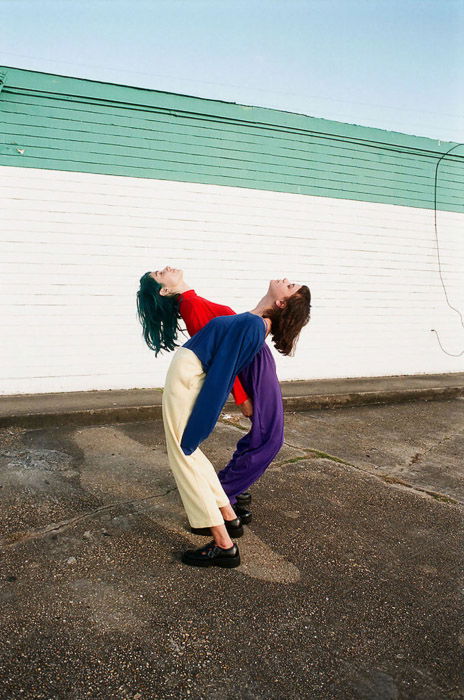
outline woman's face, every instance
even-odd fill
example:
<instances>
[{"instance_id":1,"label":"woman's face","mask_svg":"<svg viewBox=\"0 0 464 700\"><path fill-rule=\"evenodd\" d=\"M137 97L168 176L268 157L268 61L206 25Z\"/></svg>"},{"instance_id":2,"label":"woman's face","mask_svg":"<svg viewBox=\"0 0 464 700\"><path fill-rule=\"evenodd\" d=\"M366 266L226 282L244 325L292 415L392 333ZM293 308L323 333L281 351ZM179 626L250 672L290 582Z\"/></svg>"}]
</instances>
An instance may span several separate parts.
<instances>
[{"instance_id":1,"label":"woman's face","mask_svg":"<svg viewBox=\"0 0 464 700\"><path fill-rule=\"evenodd\" d=\"M165 287L175 289L179 284L183 282L183 270L173 268L167 265L165 268L150 273L150 276L157 282Z\"/></svg>"},{"instance_id":2,"label":"woman's face","mask_svg":"<svg viewBox=\"0 0 464 700\"><path fill-rule=\"evenodd\" d=\"M283 301L291 296L296 293L300 289L302 285L295 283L291 282L286 278L283 279L271 280L269 284L268 295L271 296L274 302Z\"/></svg>"}]
</instances>

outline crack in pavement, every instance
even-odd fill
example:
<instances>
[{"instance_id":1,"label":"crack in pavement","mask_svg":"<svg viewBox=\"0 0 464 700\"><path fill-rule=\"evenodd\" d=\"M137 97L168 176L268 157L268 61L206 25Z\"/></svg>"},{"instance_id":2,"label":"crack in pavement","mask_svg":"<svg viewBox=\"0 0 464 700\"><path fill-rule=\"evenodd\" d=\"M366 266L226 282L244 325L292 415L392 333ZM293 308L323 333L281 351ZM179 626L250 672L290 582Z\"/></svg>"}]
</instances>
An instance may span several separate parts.
<instances>
[{"instance_id":1,"label":"crack in pavement","mask_svg":"<svg viewBox=\"0 0 464 700\"><path fill-rule=\"evenodd\" d=\"M325 452L315 448L302 448L292 445L284 440L284 445L291 448L304 453L301 457L290 458L277 463L279 465L287 463L306 459L310 456L317 457L354 467L355 465L337 456Z\"/></svg>"},{"instance_id":2,"label":"crack in pavement","mask_svg":"<svg viewBox=\"0 0 464 700\"><path fill-rule=\"evenodd\" d=\"M93 510L65 520L57 523L53 523L38 529L26 532L17 532L0 539L0 546L12 547L25 542L47 536L51 533L59 533L86 519L90 518L98 514L112 509L135 504L164 497L177 490L177 487L173 487L164 492L137 499L133 499L105 505Z\"/></svg>"},{"instance_id":3,"label":"crack in pavement","mask_svg":"<svg viewBox=\"0 0 464 700\"><path fill-rule=\"evenodd\" d=\"M317 457L331 461L360 472L393 487L406 489L421 496L426 495L441 502L456 505L464 505L464 501L459 500L437 491L414 485L391 474L376 474L368 469L362 467L338 457L313 448L303 449L284 441L284 445L293 449L306 452L306 454L298 457L286 459L279 462L275 462L276 467L305 460L310 456ZM376 469L376 464L371 465ZM460 430L456 435L461 433Z\"/></svg>"},{"instance_id":4,"label":"crack in pavement","mask_svg":"<svg viewBox=\"0 0 464 700\"><path fill-rule=\"evenodd\" d=\"M284 440L283 445L304 454L300 456L279 461L275 461L274 465L278 467L288 464L306 460L309 457L325 459L360 472L367 476L382 482L395 488L406 489L411 492L421 496L428 496L438 501L449 504L463 506L464 502L437 491L414 485L391 474L377 474L364 467L362 467L336 456L314 448L302 448L292 444ZM459 431L443 438L435 445L431 447L429 451L447 439L456 435L460 435L462 431ZM231 421L225 420L226 423L242 430L244 429ZM371 463L372 468L378 468L378 465Z\"/></svg>"},{"instance_id":5,"label":"crack in pavement","mask_svg":"<svg viewBox=\"0 0 464 700\"><path fill-rule=\"evenodd\" d=\"M428 448L422 452L418 452L411 458L409 462L409 466L416 464L431 452L436 449L440 447L446 441L455 437L460 436L464 434L464 430L459 430L447 435L446 435L441 438L433 445Z\"/></svg>"},{"instance_id":6,"label":"crack in pavement","mask_svg":"<svg viewBox=\"0 0 464 700\"><path fill-rule=\"evenodd\" d=\"M240 417L238 417L235 420L232 416L228 418L228 414L221 416L218 422L221 422L222 424L231 426L243 432L248 432L249 428L244 426L243 426L239 423Z\"/></svg>"}]
</instances>

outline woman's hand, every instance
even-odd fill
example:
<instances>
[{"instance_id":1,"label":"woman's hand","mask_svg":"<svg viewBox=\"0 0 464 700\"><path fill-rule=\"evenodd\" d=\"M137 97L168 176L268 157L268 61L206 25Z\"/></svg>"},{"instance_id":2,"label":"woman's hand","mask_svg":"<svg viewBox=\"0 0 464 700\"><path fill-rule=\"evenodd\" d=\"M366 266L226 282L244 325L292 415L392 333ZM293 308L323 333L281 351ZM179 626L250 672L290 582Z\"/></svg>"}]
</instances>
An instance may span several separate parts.
<instances>
[{"instance_id":1,"label":"woman's hand","mask_svg":"<svg viewBox=\"0 0 464 700\"><path fill-rule=\"evenodd\" d=\"M248 418L251 418L253 414L253 407L252 403L250 399L247 399L246 401L242 403L239 407L243 415Z\"/></svg>"}]
</instances>

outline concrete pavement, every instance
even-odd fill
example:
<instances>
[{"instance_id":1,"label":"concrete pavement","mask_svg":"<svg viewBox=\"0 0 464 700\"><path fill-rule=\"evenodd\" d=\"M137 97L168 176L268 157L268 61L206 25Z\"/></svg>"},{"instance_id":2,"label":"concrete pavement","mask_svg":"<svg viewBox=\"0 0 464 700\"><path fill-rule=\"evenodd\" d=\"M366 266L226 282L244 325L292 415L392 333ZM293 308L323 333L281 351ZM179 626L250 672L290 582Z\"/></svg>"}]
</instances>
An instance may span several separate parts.
<instances>
[{"instance_id":1,"label":"concrete pavement","mask_svg":"<svg viewBox=\"0 0 464 700\"><path fill-rule=\"evenodd\" d=\"M464 399L451 400L288 413L285 446L265 475L253 488L253 522L239 542L243 564L233 571L188 569L178 562L179 551L208 541L191 535L167 464L161 421L29 429L11 427L1 430L0 484L2 573L0 591L3 650L0 656L0 698L118 699L216 698L343 700L438 700L463 698L462 657L463 520L462 516ZM247 421L227 411L204 449L219 469L227 459Z\"/></svg>"}]
</instances>

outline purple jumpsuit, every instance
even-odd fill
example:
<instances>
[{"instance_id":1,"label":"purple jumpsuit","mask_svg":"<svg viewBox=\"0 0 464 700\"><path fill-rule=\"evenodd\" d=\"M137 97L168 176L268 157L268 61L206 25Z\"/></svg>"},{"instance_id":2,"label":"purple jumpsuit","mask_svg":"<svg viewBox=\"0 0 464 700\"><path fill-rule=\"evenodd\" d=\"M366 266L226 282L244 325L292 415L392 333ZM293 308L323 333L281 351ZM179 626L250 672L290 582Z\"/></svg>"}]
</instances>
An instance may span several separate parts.
<instances>
[{"instance_id":1,"label":"purple jumpsuit","mask_svg":"<svg viewBox=\"0 0 464 700\"><path fill-rule=\"evenodd\" d=\"M238 495L245 491L261 476L280 450L284 437L284 420L282 394L276 372L275 360L268 346L264 344L253 360L239 375L241 381L253 404L253 412L251 430L239 440L232 458L225 468L219 472L218 476L222 486L232 505L236 503Z\"/></svg>"}]
</instances>

